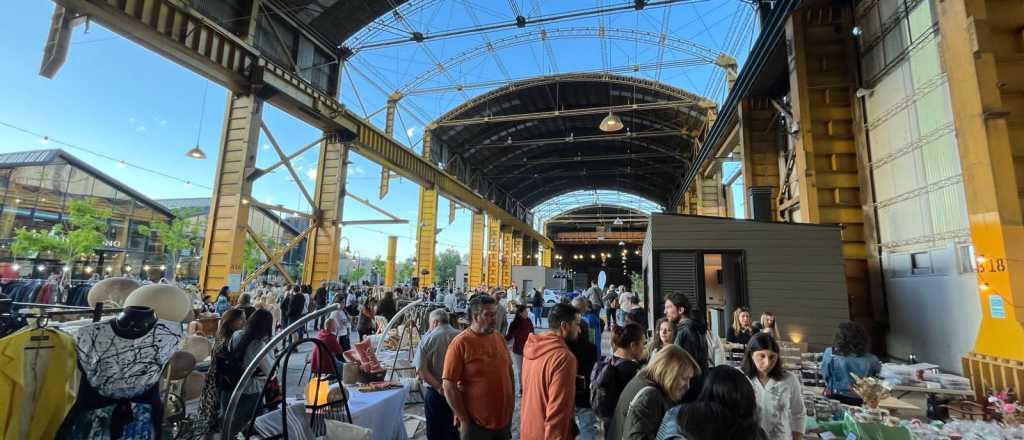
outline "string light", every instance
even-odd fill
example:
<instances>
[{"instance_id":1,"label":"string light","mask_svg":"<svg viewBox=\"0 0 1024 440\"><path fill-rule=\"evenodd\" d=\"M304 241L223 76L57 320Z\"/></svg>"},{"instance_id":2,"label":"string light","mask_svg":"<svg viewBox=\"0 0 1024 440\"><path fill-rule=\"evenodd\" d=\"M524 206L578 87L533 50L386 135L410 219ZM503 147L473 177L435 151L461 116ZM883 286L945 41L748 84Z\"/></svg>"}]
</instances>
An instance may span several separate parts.
<instances>
[{"instance_id":1,"label":"string light","mask_svg":"<svg viewBox=\"0 0 1024 440\"><path fill-rule=\"evenodd\" d=\"M177 177L149 168L127 162L121 159L104 154L91 149L67 142L52 138L43 134L8 123L0 120L0 125L39 138L41 143L46 144L52 143L76 150L98 157L120 164L124 164L124 167L130 167L152 174L173 180L186 183L187 188L191 188L191 181ZM213 191L212 187L196 184L196 186L205 189Z\"/></svg>"}]
</instances>

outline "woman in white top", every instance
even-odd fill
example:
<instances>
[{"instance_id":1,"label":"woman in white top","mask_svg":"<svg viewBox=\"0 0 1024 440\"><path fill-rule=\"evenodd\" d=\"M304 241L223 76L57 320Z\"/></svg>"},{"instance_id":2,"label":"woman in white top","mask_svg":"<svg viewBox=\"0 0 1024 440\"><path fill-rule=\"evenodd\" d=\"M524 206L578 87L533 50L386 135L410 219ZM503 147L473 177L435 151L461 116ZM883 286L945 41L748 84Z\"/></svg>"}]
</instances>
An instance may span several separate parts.
<instances>
[{"instance_id":1,"label":"woman in white top","mask_svg":"<svg viewBox=\"0 0 1024 440\"><path fill-rule=\"evenodd\" d=\"M783 369L779 355L780 351L777 342L767 333L756 333L748 343L742 366L743 371L750 381L757 398L761 426L771 440L800 440L805 430L805 410L801 394L801 385L798 378Z\"/></svg>"},{"instance_id":2,"label":"woman in white top","mask_svg":"<svg viewBox=\"0 0 1024 440\"><path fill-rule=\"evenodd\" d=\"M344 351L347 351L351 349L350 338L349 334L351 327L351 323L350 318L346 310L342 307L341 307L330 314L330 318L336 321L337 327L335 332L341 346ZM335 303L344 306L346 299L344 295L335 295Z\"/></svg>"}]
</instances>

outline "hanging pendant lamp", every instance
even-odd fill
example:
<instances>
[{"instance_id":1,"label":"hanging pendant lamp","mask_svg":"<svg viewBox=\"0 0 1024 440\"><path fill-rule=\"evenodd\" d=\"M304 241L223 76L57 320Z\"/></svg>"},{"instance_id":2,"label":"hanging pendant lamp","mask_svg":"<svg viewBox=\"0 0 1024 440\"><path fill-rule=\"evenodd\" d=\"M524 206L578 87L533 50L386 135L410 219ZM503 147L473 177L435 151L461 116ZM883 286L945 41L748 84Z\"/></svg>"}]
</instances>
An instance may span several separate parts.
<instances>
[{"instance_id":1,"label":"hanging pendant lamp","mask_svg":"<svg viewBox=\"0 0 1024 440\"><path fill-rule=\"evenodd\" d=\"M204 86L204 91L199 114L199 120L196 138L196 142L194 147L184 154L188 157L199 160L204 160L208 157L199 145L199 141L201 134L203 122L203 118L205 114L205 104L207 96L209 84L207 80Z\"/></svg>"},{"instance_id":2,"label":"hanging pendant lamp","mask_svg":"<svg viewBox=\"0 0 1024 440\"><path fill-rule=\"evenodd\" d=\"M606 117L602 120L599 126L599 129L604 132L615 132L621 130L624 126L620 118L612 112L610 111Z\"/></svg>"},{"instance_id":3,"label":"hanging pendant lamp","mask_svg":"<svg viewBox=\"0 0 1024 440\"><path fill-rule=\"evenodd\" d=\"M197 143L194 147L186 152L186 156L196 159L202 160L207 158L205 153Z\"/></svg>"}]
</instances>

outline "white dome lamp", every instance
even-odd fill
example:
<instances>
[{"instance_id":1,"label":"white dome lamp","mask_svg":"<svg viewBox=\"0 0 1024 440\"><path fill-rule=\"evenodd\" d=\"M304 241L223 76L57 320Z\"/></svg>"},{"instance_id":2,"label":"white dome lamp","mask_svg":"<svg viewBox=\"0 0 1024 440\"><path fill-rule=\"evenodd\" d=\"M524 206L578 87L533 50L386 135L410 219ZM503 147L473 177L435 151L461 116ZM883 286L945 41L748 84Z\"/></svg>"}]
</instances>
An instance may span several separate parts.
<instances>
[{"instance_id":1,"label":"white dome lamp","mask_svg":"<svg viewBox=\"0 0 1024 440\"><path fill-rule=\"evenodd\" d=\"M612 112L610 111L601 122L599 126L599 129L604 132L616 132L622 130L624 127L624 125L620 118Z\"/></svg>"}]
</instances>

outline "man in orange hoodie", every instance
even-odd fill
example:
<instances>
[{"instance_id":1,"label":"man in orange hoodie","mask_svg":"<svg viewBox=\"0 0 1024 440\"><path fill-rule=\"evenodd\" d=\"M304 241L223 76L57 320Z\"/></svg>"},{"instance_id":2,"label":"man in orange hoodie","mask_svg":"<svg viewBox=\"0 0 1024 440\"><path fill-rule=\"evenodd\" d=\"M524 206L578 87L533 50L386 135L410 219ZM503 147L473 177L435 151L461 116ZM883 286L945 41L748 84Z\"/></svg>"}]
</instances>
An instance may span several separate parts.
<instances>
[{"instance_id":1,"label":"man in orange hoodie","mask_svg":"<svg viewBox=\"0 0 1024 440\"><path fill-rule=\"evenodd\" d=\"M580 316L577 310L568 304L556 304L548 315L550 331L539 335L530 334L523 351L524 360L522 370L522 391L520 437L524 439L569 440L574 439L573 428L577 364L577 360L566 345L566 341L573 341L578 337L580 330Z\"/></svg>"}]
</instances>

